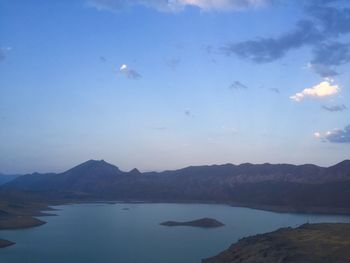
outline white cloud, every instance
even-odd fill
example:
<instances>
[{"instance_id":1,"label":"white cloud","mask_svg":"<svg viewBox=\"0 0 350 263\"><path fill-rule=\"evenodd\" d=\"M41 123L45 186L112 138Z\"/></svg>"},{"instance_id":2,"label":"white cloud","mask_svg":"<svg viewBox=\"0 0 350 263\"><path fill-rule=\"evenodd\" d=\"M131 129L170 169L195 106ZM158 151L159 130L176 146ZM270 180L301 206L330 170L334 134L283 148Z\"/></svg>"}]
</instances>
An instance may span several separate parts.
<instances>
[{"instance_id":1,"label":"white cloud","mask_svg":"<svg viewBox=\"0 0 350 263\"><path fill-rule=\"evenodd\" d=\"M315 138L320 139L322 135L321 134L320 132L315 132L314 135Z\"/></svg>"},{"instance_id":2,"label":"white cloud","mask_svg":"<svg viewBox=\"0 0 350 263\"><path fill-rule=\"evenodd\" d=\"M121 64L120 71L124 71L128 70L128 68L126 64L123 64L122 66Z\"/></svg>"},{"instance_id":3,"label":"white cloud","mask_svg":"<svg viewBox=\"0 0 350 263\"><path fill-rule=\"evenodd\" d=\"M290 99L300 102L302 100L306 97L319 97L319 98L333 95L339 92L340 90L338 85L333 84L334 81L331 79L325 79L325 80L318 84L310 88L307 88L300 92L292 96L290 96Z\"/></svg>"},{"instance_id":4,"label":"white cloud","mask_svg":"<svg viewBox=\"0 0 350 263\"><path fill-rule=\"evenodd\" d=\"M119 69L119 71L120 73L125 75L127 78L137 80L135 79L140 79L142 77L141 74L134 70L129 68L126 64L122 64Z\"/></svg>"},{"instance_id":5,"label":"white cloud","mask_svg":"<svg viewBox=\"0 0 350 263\"><path fill-rule=\"evenodd\" d=\"M165 12L176 12L184 10L188 6L196 7L204 11L225 11L240 10L248 8L256 8L265 5L272 0L88 0L87 2L89 6L94 7L99 10L115 11L136 6L143 6L154 9L158 11Z\"/></svg>"}]
</instances>

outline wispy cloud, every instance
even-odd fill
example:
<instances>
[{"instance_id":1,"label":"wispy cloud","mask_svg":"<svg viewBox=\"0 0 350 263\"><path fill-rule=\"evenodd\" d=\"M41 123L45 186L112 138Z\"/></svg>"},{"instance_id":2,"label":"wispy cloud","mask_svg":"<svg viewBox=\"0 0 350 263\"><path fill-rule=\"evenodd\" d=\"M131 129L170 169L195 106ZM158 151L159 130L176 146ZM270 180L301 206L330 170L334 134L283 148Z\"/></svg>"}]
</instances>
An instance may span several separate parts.
<instances>
[{"instance_id":1,"label":"wispy cloud","mask_svg":"<svg viewBox=\"0 0 350 263\"><path fill-rule=\"evenodd\" d=\"M155 130L162 131L168 130L167 129L167 127L163 126L160 126L152 128Z\"/></svg>"},{"instance_id":2,"label":"wispy cloud","mask_svg":"<svg viewBox=\"0 0 350 263\"><path fill-rule=\"evenodd\" d=\"M6 55L5 54L2 50L1 48L0 50L0 62L4 60L5 60Z\"/></svg>"},{"instance_id":3,"label":"wispy cloud","mask_svg":"<svg viewBox=\"0 0 350 263\"><path fill-rule=\"evenodd\" d=\"M228 55L234 54L242 58L251 60L257 63L265 63L274 61L284 56L288 51L301 47L306 44L312 44L317 42L323 39L323 35L319 31L315 25L310 21L305 20L298 22L296 29L281 36L277 38L260 38L262 39L243 41L245 42L231 43L221 48L223 52Z\"/></svg>"},{"instance_id":4,"label":"wispy cloud","mask_svg":"<svg viewBox=\"0 0 350 263\"><path fill-rule=\"evenodd\" d=\"M329 6L330 3L342 2L340 0L309 0L311 1L300 2L303 9L306 14L304 18L297 22L293 29L277 37L263 37L256 39L226 44L221 49L225 54L230 55L234 54L241 58L250 60L257 63L266 63L275 61L285 56L289 51L310 45L313 50L313 57L310 62L310 69L323 77L331 77L338 74L335 68L340 65L350 62L350 50L349 43L342 43L338 40L344 35L350 33L350 8L346 7L340 7L335 5Z\"/></svg>"},{"instance_id":5,"label":"wispy cloud","mask_svg":"<svg viewBox=\"0 0 350 263\"><path fill-rule=\"evenodd\" d=\"M326 79L320 83L310 88L307 88L300 92L299 92L289 98L298 102L302 101L305 97L319 97L319 98L333 95L339 92L340 89L339 89L338 85L333 85L333 81L328 79Z\"/></svg>"},{"instance_id":6,"label":"wispy cloud","mask_svg":"<svg viewBox=\"0 0 350 263\"><path fill-rule=\"evenodd\" d=\"M333 112L337 112L346 110L347 108L343 103L342 105L338 105L330 106L323 105L322 108L323 109L327 111Z\"/></svg>"},{"instance_id":7,"label":"wispy cloud","mask_svg":"<svg viewBox=\"0 0 350 263\"><path fill-rule=\"evenodd\" d=\"M185 109L184 114L189 117L194 117L194 115L190 109Z\"/></svg>"},{"instance_id":8,"label":"wispy cloud","mask_svg":"<svg viewBox=\"0 0 350 263\"><path fill-rule=\"evenodd\" d=\"M280 93L280 90L277 88L269 88L269 90L275 93Z\"/></svg>"},{"instance_id":9,"label":"wispy cloud","mask_svg":"<svg viewBox=\"0 0 350 263\"><path fill-rule=\"evenodd\" d=\"M105 10L114 12L122 9L129 8L136 6L142 6L154 9L161 12L177 12L182 11L188 7L195 7L203 11L232 11L243 10L249 8L256 8L261 7L274 0L169 0L111 0L88 0L87 2L89 6L97 8L99 10Z\"/></svg>"},{"instance_id":10,"label":"wispy cloud","mask_svg":"<svg viewBox=\"0 0 350 263\"><path fill-rule=\"evenodd\" d=\"M173 58L169 59L166 59L165 61L166 67L167 65L170 69L175 70L176 70L181 61L179 58Z\"/></svg>"},{"instance_id":11,"label":"wispy cloud","mask_svg":"<svg viewBox=\"0 0 350 263\"><path fill-rule=\"evenodd\" d=\"M239 81L234 81L229 87L230 89L235 90L244 89L248 89L248 87Z\"/></svg>"},{"instance_id":12,"label":"wispy cloud","mask_svg":"<svg viewBox=\"0 0 350 263\"><path fill-rule=\"evenodd\" d=\"M262 85L257 88L262 89L278 94L280 93L280 89L278 88L266 88Z\"/></svg>"},{"instance_id":13,"label":"wispy cloud","mask_svg":"<svg viewBox=\"0 0 350 263\"><path fill-rule=\"evenodd\" d=\"M307 68L311 70L322 77L334 77L339 74L338 73L331 65L329 65L322 63L318 63L310 62L307 64Z\"/></svg>"},{"instance_id":14,"label":"wispy cloud","mask_svg":"<svg viewBox=\"0 0 350 263\"><path fill-rule=\"evenodd\" d=\"M332 43L325 43L321 44L315 48L314 53L314 57L310 64L310 68L320 75L324 77L329 77L334 76L339 74L333 67L348 63L350 60L350 43L330 42Z\"/></svg>"},{"instance_id":15,"label":"wispy cloud","mask_svg":"<svg viewBox=\"0 0 350 263\"><path fill-rule=\"evenodd\" d=\"M12 48L10 47L0 47L0 62L5 60L8 52L12 50Z\"/></svg>"},{"instance_id":16,"label":"wispy cloud","mask_svg":"<svg viewBox=\"0 0 350 263\"><path fill-rule=\"evenodd\" d=\"M135 80L140 79L142 77L141 74L134 70L129 68L126 64L122 64L119 69L119 72L127 77L127 78Z\"/></svg>"},{"instance_id":17,"label":"wispy cloud","mask_svg":"<svg viewBox=\"0 0 350 263\"><path fill-rule=\"evenodd\" d=\"M328 131L323 134L320 132L315 132L314 135L315 138L320 140L324 142L339 143L350 143L350 124L343 129L335 129L331 131Z\"/></svg>"},{"instance_id":18,"label":"wispy cloud","mask_svg":"<svg viewBox=\"0 0 350 263\"><path fill-rule=\"evenodd\" d=\"M270 0L179 0L178 2L185 6L194 6L207 11L213 10L222 11L240 10L248 8L255 8L263 6L272 1Z\"/></svg>"},{"instance_id":19,"label":"wispy cloud","mask_svg":"<svg viewBox=\"0 0 350 263\"><path fill-rule=\"evenodd\" d=\"M203 49L205 53L210 54L212 54L215 50L214 46L210 45L203 45L202 48Z\"/></svg>"}]
</instances>

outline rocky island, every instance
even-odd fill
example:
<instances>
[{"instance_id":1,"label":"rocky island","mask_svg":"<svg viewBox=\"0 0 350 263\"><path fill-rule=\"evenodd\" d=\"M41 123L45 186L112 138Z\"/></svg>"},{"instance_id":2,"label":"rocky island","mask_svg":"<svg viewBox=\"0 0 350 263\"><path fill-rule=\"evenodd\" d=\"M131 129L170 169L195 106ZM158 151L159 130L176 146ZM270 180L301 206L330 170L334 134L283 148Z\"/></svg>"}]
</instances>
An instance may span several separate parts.
<instances>
[{"instance_id":1,"label":"rocky island","mask_svg":"<svg viewBox=\"0 0 350 263\"><path fill-rule=\"evenodd\" d=\"M10 246L15 244L16 243L7 240L1 239L0 240L0 248L2 248Z\"/></svg>"},{"instance_id":2,"label":"rocky island","mask_svg":"<svg viewBox=\"0 0 350 263\"><path fill-rule=\"evenodd\" d=\"M283 263L287 262L300 263L327 263L331 262L346 263L350 261L350 224L328 224L325 223L321 224L305 224L297 228L283 228L273 232L244 238L232 245L226 250L214 257L202 260L202 263L234 263L238 262L245 263L253 263L257 262L266 263Z\"/></svg>"},{"instance_id":3,"label":"rocky island","mask_svg":"<svg viewBox=\"0 0 350 263\"><path fill-rule=\"evenodd\" d=\"M167 221L160 224L160 225L167 226L171 226L169 227L176 226L188 226L195 227L208 228L212 228L224 226L224 224L219 221L216 220L211 218L202 218L200 219L199 219L191 221L180 222L176 221Z\"/></svg>"}]
</instances>

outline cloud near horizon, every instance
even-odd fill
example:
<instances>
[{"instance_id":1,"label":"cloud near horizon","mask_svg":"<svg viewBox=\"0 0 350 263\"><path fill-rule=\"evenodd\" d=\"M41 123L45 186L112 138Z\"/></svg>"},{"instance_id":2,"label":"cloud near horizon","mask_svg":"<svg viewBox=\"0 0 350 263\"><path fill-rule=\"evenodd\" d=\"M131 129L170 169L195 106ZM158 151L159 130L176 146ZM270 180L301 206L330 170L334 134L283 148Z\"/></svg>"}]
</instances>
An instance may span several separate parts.
<instances>
[{"instance_id":1,"label":"cloud near horizon","mask_svg":"<svg viewBox=\"0 0 350 263\"><path fill-rule=\"evenodd\" d=\"M274 0L88 0L87 2L88 6L93 7L99 10L111 11L114 12L120 10L137 6L141 6L154 9L160 12L177 12L182 11L188 7L194 7L198 8L202 11L232 11L243 10L249 8L256 8L264 6Z\"/></svg>"},{"instance_id":2,"label":"cloud near horizon","mask_svg":"<svg viewBox=\"0 0 350 263\"><path fill-rule=\"evenodd\" d=\"M315 138L320 140L324 142L339 143L350 143L350 125L348 125L343 129L335 129L332 131L328 131L323 134L320 132L315 132L314 135Z\"/></svg>"},{"instance_id":3,"label":"cloud near horizon","mask_svg":"<svg viewBox=\"0 0 350 263\"><path fill-rule=\"evenodd\" d=\"M333 81L328 79L326 79L320 83L310 88L307 88L300 92L299 92L294 95L290 96L290 100L291 99L297 102L303 101L302 100L306 97L313 97L317 98L318 97L320 98L330 96L338 93L340 90L338 85L332 85Z\"/></svg>"}]
</instances>

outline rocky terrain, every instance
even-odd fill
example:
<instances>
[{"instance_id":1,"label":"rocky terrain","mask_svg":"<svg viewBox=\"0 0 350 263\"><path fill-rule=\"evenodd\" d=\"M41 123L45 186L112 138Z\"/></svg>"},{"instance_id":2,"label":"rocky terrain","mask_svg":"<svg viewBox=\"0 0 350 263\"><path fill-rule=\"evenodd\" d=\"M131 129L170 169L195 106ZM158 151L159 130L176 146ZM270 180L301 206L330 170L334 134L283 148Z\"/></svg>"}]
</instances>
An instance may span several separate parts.
<instances>
[{"instance_id":1,"label":"rocky terrain","mask_svg":"<svg viewBox=\"0 0 350 263\"><path fill-rule=\"evenodd\" d=\"M0 248L2 248L10 246L15 244L16 243L7 240L1 239L0 240Z\"/></svg>"},{"instance_id":2,"label":"rocky terrain","mask_svg":"<svg viewBox=\"0 0 350 263\"><path fill-rule=\"evenodd\" d=\"M239 241L218 255L207 259L202 260L202 263L254 263L258 262L265 263L327 263L331 262L342 263L346 263L350 262L350 224L305 224L295 229L289 228L283 228L273 232L244 238Z\"/></svg>"}]
</instances>

